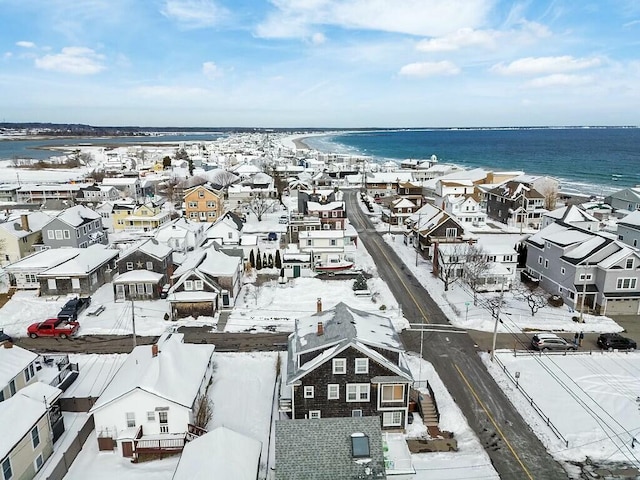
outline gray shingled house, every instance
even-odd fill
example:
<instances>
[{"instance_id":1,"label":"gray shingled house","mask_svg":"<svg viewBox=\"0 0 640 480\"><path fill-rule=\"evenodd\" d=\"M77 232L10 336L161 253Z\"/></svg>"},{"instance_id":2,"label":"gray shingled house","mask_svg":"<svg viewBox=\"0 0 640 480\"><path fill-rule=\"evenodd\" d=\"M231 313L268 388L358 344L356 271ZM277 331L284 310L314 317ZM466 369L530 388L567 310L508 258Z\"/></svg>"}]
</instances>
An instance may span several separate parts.
<instances>
[{"instance_id":1,"label":"gray shingled house","mask_svg":"<svg viewBox=\"0 0 640 480\"><path fill-rule=\"evenodd\" d=\"M341 302L333 308L296 321L295 330L288 338L287 385L290 389L290 414L292 419L376 416L380 418L383 429L401 430L406 428L409 402L409 391L413 380L406 361L404 347L390 320L386 317L354 309Z\"/></svg>"}]
</instances>

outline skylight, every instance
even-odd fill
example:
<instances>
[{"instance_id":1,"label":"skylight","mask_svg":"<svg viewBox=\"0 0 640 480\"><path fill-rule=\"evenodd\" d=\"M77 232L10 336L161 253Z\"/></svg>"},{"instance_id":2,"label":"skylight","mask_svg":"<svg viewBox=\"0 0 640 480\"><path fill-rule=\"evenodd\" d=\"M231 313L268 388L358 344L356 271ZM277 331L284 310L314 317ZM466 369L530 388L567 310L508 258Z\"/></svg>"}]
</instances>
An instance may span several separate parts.
<instances>
[{"instance_id":1,"label":"skylight","mask_svg":"<svg viewBox=\"0 0 640 480\"><path fill-rule=\"evenodd\" d=\"M363 433L353 433L351 436L352 456L355 458L366 458L370 457L369 439L368 436Z\"/></svg>"}]
</instances>

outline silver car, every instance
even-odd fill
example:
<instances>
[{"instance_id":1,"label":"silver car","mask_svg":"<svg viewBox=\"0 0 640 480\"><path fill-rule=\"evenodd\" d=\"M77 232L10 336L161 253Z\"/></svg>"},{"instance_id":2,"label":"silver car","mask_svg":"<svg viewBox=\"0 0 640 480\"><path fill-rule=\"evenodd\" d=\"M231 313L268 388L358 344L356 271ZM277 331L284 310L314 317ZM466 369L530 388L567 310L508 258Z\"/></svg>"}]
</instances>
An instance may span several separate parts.
<instances>
[{"instance_id":1,"label":"silver car","mask_svg":"<svg viewBox=\"0 0 640 480\"><path fill-rule=\"evenodd\" d=\"M569 350L576 351L578 346L564 339L555 334L549 333L540 333L533 336L531 342L532 349L543 351L556 350L565 351Z\"/></svg>"}]
</instances>

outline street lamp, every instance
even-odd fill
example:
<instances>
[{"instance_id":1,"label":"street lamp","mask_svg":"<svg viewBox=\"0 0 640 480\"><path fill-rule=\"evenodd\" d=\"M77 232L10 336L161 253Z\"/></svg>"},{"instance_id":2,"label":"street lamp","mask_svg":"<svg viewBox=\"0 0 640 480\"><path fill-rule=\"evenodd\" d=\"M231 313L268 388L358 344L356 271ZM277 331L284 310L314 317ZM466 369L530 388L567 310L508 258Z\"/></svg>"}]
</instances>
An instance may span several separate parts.
<instances>
[{"instance_id":1,"label":"street lamp","mask_svg":"<svg viewBox=\"0 0 640 480\"><path fill-rule=\"evenodd\" d=\"M498 325L499 321L500 313L501 306L503 301L505 284L505 277L503 274L502 279L501 292L499 300L495 317L495 321L493 334L491 354L490 359L493 363L495 356L494 352L496 348L497 332Z\"/></svg>"},{"instance_id":2,"label":"street lamp","mask_svg":"<svg viewBox=\"0 0 640 480\"><path fill-rule=\"evenodd\" d=\"M516 386L518 389L519 387L519 383L520 373L521 372L517 371L515 372Z\"/></svg>"}]
</instances>

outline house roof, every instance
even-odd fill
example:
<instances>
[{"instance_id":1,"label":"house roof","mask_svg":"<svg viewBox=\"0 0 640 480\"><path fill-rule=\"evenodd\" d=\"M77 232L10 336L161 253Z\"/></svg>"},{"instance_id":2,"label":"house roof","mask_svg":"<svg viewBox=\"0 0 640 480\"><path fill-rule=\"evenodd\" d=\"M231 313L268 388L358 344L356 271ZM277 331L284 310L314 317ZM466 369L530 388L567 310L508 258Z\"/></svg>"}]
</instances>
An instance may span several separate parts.
<instances>
[{"instance_id":1,"label":"house roof","mask_svg":"<svg viewBox=\"0 0 640 480\"><path fill-rule=\"evenodd\" d=\"M465 229L452 217L446 212L431 204L424 204L421 208L412 214L409 218L414 223L413 228L424 235L428 234L446 221L450 220L456 223L462 233Z\"/></svg>"},{"instance_id":2,"label":"house roof","mask_svg":"<svg viewBox=\"0 0 640 480\"><path fill-rule=\"evenodd\" d=\"M56 401L63 393L61 389L40 381L37 381L19 390L18 394L40 402L46 399L47 403L50 405Z\"/></svg>"},{"instance_id":3,"label":"house roof","mask_svg":"<svg viewBox=\"0 0 640 480\"><path fill-rule=\"evenodd\" d=\"M308 201L307 204L307 210L310 212L321 211L344 210L345 206L345 203L341 201L335 201L324 204L318 202Z\"/></svg>"},{"instance_id":4,"label":"house roof","mask_svg":"<svg viewBox=\"0 0 640 480\"><path fill-rule=\"evenodd\" d=\"M82 205L76 205L63 211L56 216L59 219L70 226L77 227L94 220L101 219L101 215L93 210Z\"/></svg>"},{"instance_id":5,"label":"house roof","mask_svg":"<svg viewBox=\"0 0 640 480\"><path fill-rule=\"evenodd\" d=\"M90 411L99 409L115 401L134 390L139 389L190 409L196 398L214 352L214 346L206 344L183 344L183 334L171 333L162 336L158 341L159 353L154 358L151 345L138 346L132 351Z\"/></svg>"},{"instance_id":6,"label":"house roof","mask_svg":"<svg viewBox=\"0 0 640 480\"><path fill-rule=\"evenodd\" d=\"M544 214L544 216L567 223L584 222L598 222L597 219L587 212L574 205L565 206Z\"/></svg>"},{"instance_id":7,"label":"house roof","mask_svg":"<svg viewBox=\"0 0 640 480\"><path fill-rule=\"evenodd\" d=\"M120 261L136 252L141 252L160 260L164 259L172 253L172 248L164 244L159 242L154 238L150 238L134 245L120 255Z\"/></svg>"},{"instance_id":8,"label":"house roof","mask_svg":"<svg viewBox=\"0 0 640 480\"><path fill-rule=\"evenodd\" d=\"M35 232L41 231L43 226L49 223L53 217L43 212L32 212L27 214L27 218L29 230L22 230L22 222L21 215L13 215L8 218L6 222L0 223L0 228L2 228L17 238L23 238Z\"/></svg>"},{"instance_id":9,"label":"house roof","mask_svg":"<svg viewBox=\"0 0 640 480\"><path fill-rule=\"evenodd\" d=\"M0 345L0 389L4 388L15 376L19 374L32 362L36 360L38 356L30 351L14 345L10 348L6 348L6 344Z\"/></svg>"},{"instance_id":10,"label":"house roof","mask_svg":"<svg viewBox=\"0 0 640 480\"><path fill-rule=\"evenodd\" d=\"M221 426L187 443L184 448L172 480L192 480L210 478L241 480L253 480L257 479L262 448L261 442L236 432L226 427Z\"/></svg>"},{"instance_id":11,"label":"house roof","mask_svg":"<svg viewBox=\"0 0 640 480\"><path fill-rule=\"evenodd\" d=\"M619 220L618 223L620 225L624 225L634 227L640 227L640 211L635 211Z\"/></svg>"},{"instance_id":12,"label":"house roof","mask_svg":"<svg viewBox=\"0 0 640 480\"><path fill-rule=\"evenodd\" d=\"M86 275L113 259L119 255L119 250L106 248L100 244L96 244L85 248L71 248L76 254L65 262L59 264L40 273L40 275L48 277L57 276Z\"/></svg>"},{"instance_id":13,"label":"house roof","mask_svg":"<svg viewBox=\"0 0 640 480\"><path fill-rule=\"evenodd\" d=\"M276 452L276 478L284 480L302 479L309 480L316 480L354 478L364 478L365 467L370 467L376 472L382 472L382 477L378 476L374 478L385 478L384 461L380 417L345 417L343 418L334 418L283 420L276 421ZM370 461L363 463L353 458L351 439L352 434L364 434L369 438Z\"/></svg>"},{"instance_id":14,"label":"house roof","mask_svg":"<svg viewBox=\"0 0 640 480\"><path fill-rule=\"evenodd\" d=\"M21 440L46 413L46 407L43 400L37 401L22 395L14 395L14 396L0 403L0 425L7 426L11 428L3 428L3 433L0 437L0 459L4 459L14 448Z\"/></svg>"},{"instance_id":15,"label":"house roof","mask_svg":"<svg viewBox=\"0 0 640 480\"><path fill-rule=\"evenodd\" d=\"M213 277L222 276L231 276L238 271L241 261L240 257L228 255L221 251L217 251L213 248L208 248L206 251L206 255L202 262L198 265L197 269L202 272Z\"/></svg>"},{"instance_id":16,"label":"house roof","mask_svg":"<svg viewBox=\"0 0 640 480\"><path fill-rule=\"evenodd\" d=\"M75 257L78 249L72 248L61 248L57 249L50 249L39 251L5 267L8 271L15 273L20 272L34 272L43 271L61 264Z\"/></svg>"},{"instance_id":17,"label":"house roof","mask_svg":"<svg viewBox=\"0 0 640 480\"><path fill-rule=\"evenodd\" d=\"M146 283L157 283L163 278L163 274L143 269L134 270L128 271L119 275L113 282L115 284Z\"/></svg>"}]
</instances>

